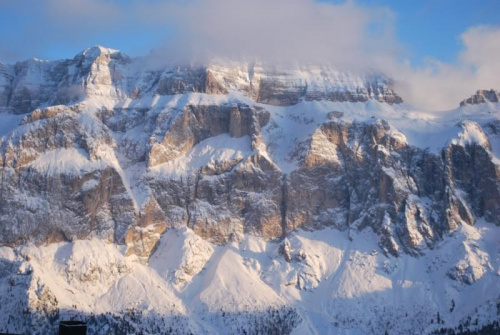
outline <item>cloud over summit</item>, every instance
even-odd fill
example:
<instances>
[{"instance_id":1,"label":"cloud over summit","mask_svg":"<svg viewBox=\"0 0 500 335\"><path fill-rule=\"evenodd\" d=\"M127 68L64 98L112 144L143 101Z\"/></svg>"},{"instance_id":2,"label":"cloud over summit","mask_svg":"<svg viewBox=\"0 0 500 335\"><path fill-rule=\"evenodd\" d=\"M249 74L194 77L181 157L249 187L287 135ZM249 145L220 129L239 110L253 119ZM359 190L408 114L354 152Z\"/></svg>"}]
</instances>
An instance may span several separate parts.
<instances>
[{"instance_id":1,"label":"cloud over summit","mask_svg":"<svg viewBox=\"0 0 500 335\"><path fill-rule=\"evenodd\" d=\"M165 6L156 13L169 13L177 34L170 45L171 53L191 57L255 58L261 60L274 62L293 61L318 63L327 62L342 66L359 67L364 63L371 63L368 54L382 54L387 47L392 47L391 24L385 24L391 20L391 13L387 10L368 10L351 2L335 5L308 0L231 0L191 1L188 5ZM378 34L373 33L378 28Z\"/></svg>"},{"instance_id":2,"label":"cloud over summit","mask_svg":"<svg viewBox=\"0 0 500 335\"><path fill-rule=\"evenodd\" d=\"M414 68L407 64L394 63L391 67L386 67L386 72L399 81L398 90L407 101L416 105L430 110L437 109L443 110L457 107L460 100L468 97L479 89L500 89L500 64L495 56L500 54L500 26L478 26L469 29L461 35L463 49L458 56L456 62L452 64L445 63L434 59L428 59L424 67Z\"/></svg>"}]
</instances>

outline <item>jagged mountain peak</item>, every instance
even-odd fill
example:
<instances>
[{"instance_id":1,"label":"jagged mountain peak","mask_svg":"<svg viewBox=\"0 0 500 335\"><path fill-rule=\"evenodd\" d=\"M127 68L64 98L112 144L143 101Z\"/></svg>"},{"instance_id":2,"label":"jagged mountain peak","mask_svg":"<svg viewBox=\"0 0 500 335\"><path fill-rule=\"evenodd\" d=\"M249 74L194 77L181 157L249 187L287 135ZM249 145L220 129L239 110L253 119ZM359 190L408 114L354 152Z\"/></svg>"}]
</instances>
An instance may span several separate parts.
<instances>
[{"instance_id":1,"label":"jagged mountain peak","mask_svg":"<svg viewBox=\"0 0 500 335\"><path fill-rule=\"evenodd\" d=\"M470 97L460 102L460 106L472 105L487 102L495 103L499 102L500 95L499 91L492 89L489 90L483 89L479 90L477 90L475 94L474 94Z\"/></svg>"},{"instance_id":2,"label":"jagged mountain peak","mask_svg":"<svg viewBox=\"0 0 500 335\"><path fill-rule=\"evenodd\" d=\"M90 47L80 53L88 57L93 57L101 55L99 54L104 54L108 55L117 53L121 53L120 52L119 50L106 47L100 45L97 45Z\"/></svg>"},{"instance_id":3,"label":"jagged mountain peak","mask_svg":"<svg viewBox=\"0 0 500 335\"><path fill-rule=\"evenodd\" d=\"M95 45L84 50L76 55L75 58L83 57L88 59L95 60L98 58L103 56L109 59L130 59L127 55L118 50L101 46L99 45Z\"/></svg>"}]
</instances>

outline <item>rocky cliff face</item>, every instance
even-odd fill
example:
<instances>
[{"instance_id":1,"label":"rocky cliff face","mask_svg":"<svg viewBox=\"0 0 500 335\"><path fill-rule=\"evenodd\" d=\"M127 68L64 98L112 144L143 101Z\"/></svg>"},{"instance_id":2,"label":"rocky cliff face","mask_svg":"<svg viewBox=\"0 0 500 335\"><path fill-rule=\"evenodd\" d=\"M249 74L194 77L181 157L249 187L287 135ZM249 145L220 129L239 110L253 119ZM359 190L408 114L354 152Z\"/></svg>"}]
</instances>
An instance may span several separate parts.
<instances>
[{"instance_id":1,"label":"rocky cliff face","mask_svg":"<svg viewBox=\"0 0 500 335\"><path fill-rule=\"evenodd\" d=\"M121 68L126 67L130 60L115 50L99 47L95 47L86 50L72 59L52 62L35 59L17 63L13 66L1 65L0 69L3 79L0 84L3 89L0 96L0 108L14 114L22 114L30 112L37 108L53 105L66 104L80 100L86 97L97 96L102 96L118 98L122 95L120 85L122 81Z\"/></svg>"},{"instance_id":2,"label":"rocky cliff face","mask_svg":"<svg viewBox=\"0 0 500 335\"><path fill-rule=\"evenodd\" d=\"M498 167L493 163L486 147L476 144L464 146L450 144L439 156L407 145L400 134L391 132L391 127L384 121L366 124L337 121L330 121L320 126L305 147L297 170L284 174L263 151L256 150L261 136L259 132L253 134L254 140L241 141L248 153L221 160L210 160L182 173L179 177L169 177L169 168L196 146L203 142L196 134L222 134L231 130L231 112L247 108L212 107L198 108L198 112L212 110L226 115L215 118L218 124L185 123L186 114L192 116L194 106L179 114L158 143L150 143L138 164L146 164L152 169L143 171L137 180L127 180L113 147L120 149L106 127L97 140L83 130L71 111L39 122L43 124L31 131L7 140L3 145L6 151L2 173L2 207L4 211L2 229L3 244L13 245L32 240L39 243L78 239L95 234L119 243L144 243L151 232L157 236L141 254L147 256L163 231L168 227L187 225L202 236L218 243L225 243L233 234L252 233L270 239L283 236L297 228L318 228L332 225L339 229L362 229L368 226L380 233L383 249L395 254L402 248L411 253L418 252L433 244L438 237L462 224L473 224L477 217L484 216L497 224L499 213ZM126 187L130 182L140 184L147 194L141 203L134 203L134 192ZM254 113L252 132L260 127L258 111ZM236 127L236 134L242 134L241 127ZM137 235L138 228L147 229ZM31 128L28 123L22 128Z\"/></svg>"},{"instance_id":3,"label":"rocky cliff face","mask_svg":"<svg viewBox=\"0 0 500 335\"><path fill-rule=\"evenodd\" d=\"M472 225L480 216L500 225L500 173L486 133L498 138L497 121L480 124L469 120L458 124L456 139L443 143L442 151L432 152L407 142L406 136L385 120L368 115L366 120L353 119L348 110L356 103L376 99L374 107L402 101L387 85L388 81L379 77L365 84L358 77L330 71L274 72L272 76L255 65L249 70L200 67L178 68L138 74L124 69L133 61L116 51L97 47L85 51L71 60L51 63L33 60L4 69L4 92L9 92L4 108L13 113L28 112L35 106L75 100L66 94L68 88L78 88L80 103L47 107L27 113L19 127L0 140L2 169L0 230L2 245L17 245L30 241L42 243L79 239L94 235L128 246L130 253L148 256L167 227L188 226L201 236L217 243L225 243L234 236L249 233L268 239L280 238L299 228L314 229L331 226L341 230L361 230L369 226L380 235L380 246L387 252L395 255L404 252L417 255L462 223ZM143 79L136 86L130 86L131 73ZM301 132L307 131L299 137L280 137L285 132ZM244 92L242 98L233 98L231 92ZM330 107L341 107L347 111L329 111ZM472 134L481 140L466 140ZM320 90L318 75L325 84ZM314 101L323 101L319 108Z\"/></svg>"},{"instance_id":4,"label":"rocky cliff face","mask_svg":"<svg viewBox=\"0 0 500 335\"><path fill-rule=\"evenodd\" d=\"M475 104L480 104L486 102L498 103L499 101L499 92L492 89L490 90L479 90L473 95L469 98L462 101L461 100L460 106L463 106Z\"/></svg>"}]
</instances>

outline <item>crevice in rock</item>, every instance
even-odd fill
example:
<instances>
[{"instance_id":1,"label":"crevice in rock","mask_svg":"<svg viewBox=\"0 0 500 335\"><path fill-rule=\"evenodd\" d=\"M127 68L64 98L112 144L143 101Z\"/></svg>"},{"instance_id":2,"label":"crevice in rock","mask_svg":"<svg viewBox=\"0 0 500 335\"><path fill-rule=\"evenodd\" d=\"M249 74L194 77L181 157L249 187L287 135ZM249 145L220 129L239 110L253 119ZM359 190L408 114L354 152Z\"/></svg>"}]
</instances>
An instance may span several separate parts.
<instances>
[{"instance_id":1,"label":"crevice in rock","mask_svg":"<svg viewBox=\"0 0 500 335\"><path fill-rule=\"evenodd\" d=\"M185 205L187 216L187 224L188 228L190 226L191 218L191 212L190 208L191 204L190 189L190 176L187 177L187 182L185 196ZM181 190L183 186L182 178L181 176Z\"/></svg>"},{"instance_id":2,"label":"crevice in rock","mask_svg":"<svg viewBox=\"0 0 500 335\"><path fill-rule=\"evenodd\" d=\"M283 239L286 235L287 231L287 217L286 219L287 211L287 191L288 193L287 186L287 174L285 173L282 178L281 185L281 219L282 233L282 237Z\"/></svg>"}]
</instances>

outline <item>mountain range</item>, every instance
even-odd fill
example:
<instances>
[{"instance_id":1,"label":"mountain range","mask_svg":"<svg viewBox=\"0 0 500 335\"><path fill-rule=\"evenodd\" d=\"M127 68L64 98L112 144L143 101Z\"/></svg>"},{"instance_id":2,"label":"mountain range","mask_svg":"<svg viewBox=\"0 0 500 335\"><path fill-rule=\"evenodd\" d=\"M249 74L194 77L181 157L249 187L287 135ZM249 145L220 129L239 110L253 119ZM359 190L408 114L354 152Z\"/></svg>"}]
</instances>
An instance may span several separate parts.
<instances>
[{"instance_id":1,"label":"mountain range","mask_svg":"<svg viewBox=\"0 0 500 335\"><path fill-rule=\"evenodd\" d=\"M48 61L33 59L11 65L0 63L0 332L44 334L54 332L60 319L84 319L93 333L193 334L425 334L498 331L500 311L500 94L494 90L479 90L469 98L457 96L457 108L449 111L425 111L408 104L396 93L397 83L377 72L346 72L327 65L296 64L280 65L259 62L212 61L205 64L167 64L151 57L131 58L118 51L96 45L68 60Z\"/></svg>"}]
</instances>

